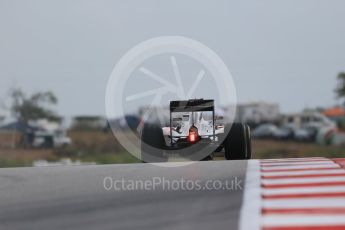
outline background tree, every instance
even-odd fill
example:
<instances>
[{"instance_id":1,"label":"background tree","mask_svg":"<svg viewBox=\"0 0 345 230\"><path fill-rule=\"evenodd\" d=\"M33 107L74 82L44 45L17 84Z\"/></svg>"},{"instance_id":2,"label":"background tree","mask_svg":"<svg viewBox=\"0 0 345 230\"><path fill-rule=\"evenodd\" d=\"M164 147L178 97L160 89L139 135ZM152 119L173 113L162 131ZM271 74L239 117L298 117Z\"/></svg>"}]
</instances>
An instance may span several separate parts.
<instances>
[{"instance_id":1,"label":"background tree","mask_svg":"<svg viewBox=\"0 0 345 230\"><path fill-rule=\"evenodd\" d=\"M53 105L57 104L57 99L55 95L51 92L38 92L31 94L33 95L28 96L19 88L13 88L10 92L11 105L10 108L11 111L16 118L18 120L22 122L27 123L29 120L46 119L53 121L60 121L60 117L52 110L49 108Z\"/></svg>"},{"instance_id":2,"label":"background tree","mask_svg":"<svg viewBox=\"0 0 345 230\"><path fill-rule=\"evenodd\" d=\"M338 85L336 89L335 90L337 97L341 99L345 99L345 72L340 72L342 73L339 73L337 77L338 81ZM345 106L345 102L344 100L344 104Z\"/></svg>"}]
</instances>

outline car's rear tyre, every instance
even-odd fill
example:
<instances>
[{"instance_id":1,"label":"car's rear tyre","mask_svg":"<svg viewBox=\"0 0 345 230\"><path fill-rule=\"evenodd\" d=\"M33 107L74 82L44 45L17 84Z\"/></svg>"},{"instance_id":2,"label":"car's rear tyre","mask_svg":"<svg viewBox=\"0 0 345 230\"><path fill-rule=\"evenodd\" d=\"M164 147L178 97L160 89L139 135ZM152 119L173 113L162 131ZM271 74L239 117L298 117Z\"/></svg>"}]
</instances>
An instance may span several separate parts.
<instances>
[{"instance_id":1,"label":"car's rear tyre","mask_svg":"<svg viewBox=\"0 0 345 230\"><path fill-rule=\"evenodd\" d=\"M228 160L233 160L250 159L251 157L251 138L250 129L248 125L240 123L233 123L228 133L228 134L223 143L225 151L225 158Z\"/></svg>"},{"instance_id":2,"label":"car's rear tyre","mask_svg":"<svg viewBox=\"0 0 345 230\"><path fill-rule=\"evenodd\" d=\"M163 133L162 128L157 125L153 124L145 123L143 129L142 128L141 141L141 160L146 163L155 162L162 162L166 160L164 157L164 150L166 146Z\"/></svg>"},{"instance_id":3,"label":"car's rear tyre","mask_svg":"<svg viewBox=\"0 0 345 230\"><path fill-rule=\"evenodd\" d=\"M246 128L246 138L247 142L246 140L247 148L247 158L245 159L251 159L252 152L251 143L251 130L248 124L245 124Z\"/></svg>"}]
</instances>

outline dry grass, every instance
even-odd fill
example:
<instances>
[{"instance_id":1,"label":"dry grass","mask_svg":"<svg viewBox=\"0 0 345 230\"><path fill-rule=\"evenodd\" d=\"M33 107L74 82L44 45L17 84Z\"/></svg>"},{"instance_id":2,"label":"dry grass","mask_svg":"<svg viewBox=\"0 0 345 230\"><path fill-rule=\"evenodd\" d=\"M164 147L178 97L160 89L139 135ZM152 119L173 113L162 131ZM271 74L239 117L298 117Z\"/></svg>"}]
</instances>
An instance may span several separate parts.
<instances>
[{"instance_id":1,"label":"dry grass","mask_svg":"<svg viewBox=\"0 0 345 230\"><path fill-rule=\"evenodd\" d=\"M20 133L16 132L8 131L3 131L3 129L0 133L0 147L3 148L10 148L14 146L18 146L20 145L22 140L22 136Z\"/></svg>"},{"instance_id":2,"label":"dry grass","mask_svg":"<svg viewBox=\"0 0 345 230\"><path fill-rule=\"evenodd\" d=\"M69 132L68 135L72 140L72 146L70 147L77 149L77 150L90 151L94 151L97 153L111 153L111 152L115 153L124 150L112 134L111 132L86 131L72 131L74 132Z\"/></svg>"},{"instance_id":3,"label":"dry grass","mask_svg":"<svg viewBox=\"0 0 345 230\"><path fill-rule=\"evenodd\" d=\"M111 133L95 132L75 132L77 131L68 133L68 136L72 138L73 143L72 146L62 149L49 150L39 149L22 149L0 148L0 167L8 167L31 166L33 161L40 159L45 159L49 161L56 161L67 156L73 160L79 160L89 162L95 162L101 164L130 163L140 161L127 152L122 147ZM312 143L303 143L288 141L260 140L253 140L252 144L253 154L253 158L258 159L277 158L300 157L309 157L322 156L334 158L339 157L345 157L345 147L327 146L322 146Z\"/></svg>"},{"instance_id":4,"label":"dry grass","mask_svg":"<svg viewBox=\"0 0 345 230\"><path fill-rule=\"evenodd\" d=\"M12 167L27 166L31 166L33 161L41 159L45 159L51 161L57 160L58 158L53 152L52 150L34 149L19 149L1 148L0 151L0 167Z\"/></svg>"},{"instance_id":5,"label":"dry grass","mask_svg":"<svg viewBox=\"0 0 345 230\"><path fill-rule=\"evenodd\" d=\"M134 157L125 150L116 139L111 132L89 131L74 131L67 134L72 140L72 145L68 147L63 149L59 149L55 150L55 155L62 157L71 157L69 158L90 162L90 161L102 164L128 163L139 162L139 160Z\"/></svg>"},{"instance_id":6,"label":"dry grass","mask_svg":"<svg viewBox=\"0 0 345 230\"><path fill-rule=\"evenodd\" d=\"M44 159L50 161L58 161L59 159L67 157L73 160L79 160L87 162L95 162L101 164L129 163L134 162L140 162L134 157L126 152L111 133L97 132L88 131L80 132L75 131L68 134L68 135L72 140L72 145L66 148L55 149L51 150L41 149L27 149L17 148L15 149L0 147L0 167L10 167L31 166L34 160ZM9 141L3 140L5 144Z\"/></svg>"},{"instance_id":7,"label":"dry grass","mask_svg":"<svg viewBox=\"0 0 345 230\"><path fill-rule=\"evenodd\" d=\"M253 140L252 143L253 154L253 158L259 159L272 158L277 158L300 157L319 157L321 156L333 158L340 157L345 157L345 147L341 146L323 146L313 143L305 143L290 141L263 140Z\"/></svg>"}]
</instances>

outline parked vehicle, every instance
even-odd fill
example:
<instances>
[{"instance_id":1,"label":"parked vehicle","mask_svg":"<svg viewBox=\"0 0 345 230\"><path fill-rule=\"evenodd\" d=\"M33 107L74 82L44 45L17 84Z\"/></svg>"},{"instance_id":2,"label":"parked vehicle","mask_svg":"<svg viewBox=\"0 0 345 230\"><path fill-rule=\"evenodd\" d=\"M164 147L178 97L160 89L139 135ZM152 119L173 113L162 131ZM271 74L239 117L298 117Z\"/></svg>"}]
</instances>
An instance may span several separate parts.
<instances>
[{"instance_id":1,"label":"parked vehicle","mask_svg":"<svg viewBox=\"0 0 345 230\"><path fill-rule=\"evenodd\" d=\"M70 138L66 136L66 130L59 124L58 123L49 121L45 119L39 119L41 120L32 121L28 122L31 127L35 127L33 132L27 135L31 135L31 143L32 147L51 148L65 147L71 144L71 140Z\"/></svg>"},{"instance_id":2,"label":"parked vehicle","mask_svg":"<svg viewBox=\"0 0 345 230\"><path fill-rule=\"evenodd\" d=\"M278 127L275 125L267 123L268 124L264 124L260 125L255 129L254 129L252 133L252 137L257 138L272 138L275 132L276 134L278 130Z\"/></svg>"},{"instance_id":3,"label":"parked vehicle","mask_svg":"<svg viewBox=\"0 0 345 230\"><path fill-rule=\"evenodd\" d=\"M315 141L316 139L317 134L319 129L320 128L312 125L306 125L300 129L296 130L295 133L295 139L298 141Z\"/></svg>"},{"instance_id":4,"label":"parked vehicle","mask_svg":"<svg viewBox=\"0 0 345 230\"><path fill-rule=\"evenodd\" d=\"M285 125L280 128L279 128L273 132L272 137L273 135L273 138L281 140L289 140L293 139L295 135L296 127L295 127L291 125Z\"/></svg>"},{"instance_id":5,"label":"parked vehicle","mask_svg":"<svg viewBox=\"0 0 345 230\"><path fill-rule=\"evenodd\" d=\"M49 121L45 119L38 119L40 120L30 121L26 123L18 121L19 122L13 122L2 127L0 127L0 131L8 131L17 132L21 134L21 138L20 144L21 144L27 147L44 148L49 148L62 147L67 146L71 144L71 139L66 136L66 130L58 123Z\"/></svg>"}]
</instances>

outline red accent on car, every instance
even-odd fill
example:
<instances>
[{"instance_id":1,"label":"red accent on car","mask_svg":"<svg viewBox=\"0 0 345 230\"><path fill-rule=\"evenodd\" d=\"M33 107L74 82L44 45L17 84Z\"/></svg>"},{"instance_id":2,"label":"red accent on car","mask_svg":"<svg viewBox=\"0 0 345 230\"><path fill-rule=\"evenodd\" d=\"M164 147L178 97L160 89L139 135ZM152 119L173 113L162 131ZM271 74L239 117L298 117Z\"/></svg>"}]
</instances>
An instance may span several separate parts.
<instances>
[{"instance_id":1,"label":"red accent on car","mask_svg":"<svg viewBox=\"0 0 345 230\"><path fill-rule=\"evenodd\" d=\"M198 130L195 126L192 126L189 130L189 132L188 141L192 143L196 142L199 139Z\"/></svg>"}]
</instances>

